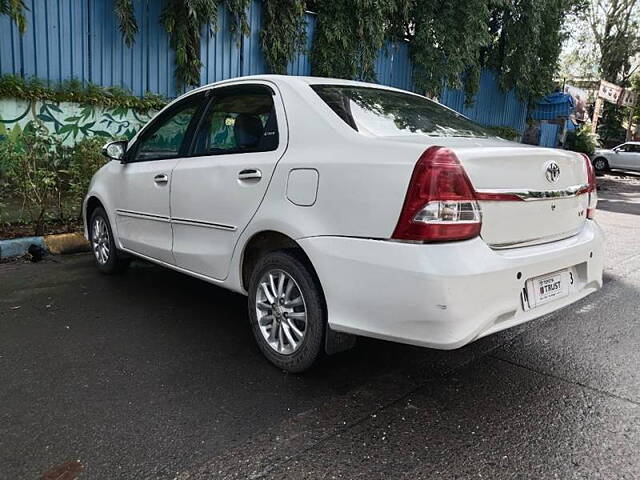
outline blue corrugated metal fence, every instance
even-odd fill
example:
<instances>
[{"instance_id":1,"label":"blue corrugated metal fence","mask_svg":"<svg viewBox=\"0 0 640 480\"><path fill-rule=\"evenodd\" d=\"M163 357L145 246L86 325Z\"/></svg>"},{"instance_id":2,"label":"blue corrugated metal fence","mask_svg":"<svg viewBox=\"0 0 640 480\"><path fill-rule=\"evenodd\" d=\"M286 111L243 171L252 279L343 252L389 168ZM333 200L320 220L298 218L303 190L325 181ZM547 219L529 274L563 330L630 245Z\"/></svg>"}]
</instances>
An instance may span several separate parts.
<instances>
[{"instance_id":1,"label":"blue corrugated metal fence","mask_svg":"<svg viewBox=\"0 0 640 480\"><path fill-rule=\"evenodd\" d=\"M27 7L27 33L22 37L6 15L0 16L0 74L10 73L26 77L35 76L53 83L72 78L104 86L122 86L141 96L147 91L174 97L179 94L174 77L175 54L169 46L168 36L159 22L162 5L160 0L134 0L133 4L139 28L133 47L127 47L122 41L114 11L114 0L24 0ZM253 0L247 13L251 31L247 36L232 34L229 29L229 15L225 8L219 8L217 25L211 35L209 28L204 28L201 36L202 84L239 76L265 73L266 67L260 46L261 0ZM480 90L472 106L465 105L463 92L446 88L440 100L446 105L483 124L510 127L523 132L527 108L512 92L504 93L499 89L494 75L486 70L481 77ZM376 76L379 83L413 91L412 72L408 44L404 42L388 43L381 51L375 63ZM315 16L307 13L307 50L297 55L287 68L290 75L311 75L310 54L315 26Z\"/></svg>"},{"instance_id":2,"label":"blue corrugated metal fence","mask_svg":"<svg viewBox=\"0 0 640 480\"><path fill-rule=\"evenodd\" d=\"M508 126L521 133L525 130L528 107L526 103L518 99L515 91L503 92L499 87L497 79L494 73L488 70L481 72L479 91L470 105L466 105L464 91L453 89L445 89L440 99L442 103L463 114L475 121L484 125L495 126Z\"/></svg>"}]
</instances>

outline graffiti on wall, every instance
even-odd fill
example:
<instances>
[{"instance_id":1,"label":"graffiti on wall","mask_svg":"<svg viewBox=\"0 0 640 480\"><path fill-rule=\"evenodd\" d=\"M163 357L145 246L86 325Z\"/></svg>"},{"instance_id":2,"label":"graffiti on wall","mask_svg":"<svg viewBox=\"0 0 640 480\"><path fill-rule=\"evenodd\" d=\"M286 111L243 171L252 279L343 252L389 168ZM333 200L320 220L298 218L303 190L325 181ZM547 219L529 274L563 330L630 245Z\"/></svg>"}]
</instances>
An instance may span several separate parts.
<instances>
[{"instance_id":1,"label":"graffiti on wall","mask_svg":"<svg viewBox=\"0 0 640 480\"><path fill-rule=\"evenodd\" d=\"M106 139L115 138L130 138L157 112L151 111L145 114L138 113L132 109L119 107L104 107L88 104L81 104L68 102L32 101L13 99L0 99L0 135L7 135L11 132L21 131L30 122L36 122L42 125L51 134L57 135L65 145L72 145L86 136L100 136Z\"/></svg>"}]
</instances>

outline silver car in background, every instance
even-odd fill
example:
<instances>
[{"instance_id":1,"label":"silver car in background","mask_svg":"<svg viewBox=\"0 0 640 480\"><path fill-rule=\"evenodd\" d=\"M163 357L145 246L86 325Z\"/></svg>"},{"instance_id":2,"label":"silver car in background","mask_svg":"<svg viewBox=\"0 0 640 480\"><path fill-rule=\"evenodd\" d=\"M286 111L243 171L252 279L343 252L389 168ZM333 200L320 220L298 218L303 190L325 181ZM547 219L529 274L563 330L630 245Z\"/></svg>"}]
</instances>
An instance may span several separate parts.
<instances>
[{"instance_id":1,"label":"silver car in background","mask_svg":"<svg viewBox=\"0 0 640 480\"><path fill-rule=\"evenodd\" d=\"M593 157L593 164L595 169L600 172L606 171L611 169L615 169L636 171L640 171L640 142L627 142L608 150L609 149L595 150Z\"/></svg>"}]
</instances>

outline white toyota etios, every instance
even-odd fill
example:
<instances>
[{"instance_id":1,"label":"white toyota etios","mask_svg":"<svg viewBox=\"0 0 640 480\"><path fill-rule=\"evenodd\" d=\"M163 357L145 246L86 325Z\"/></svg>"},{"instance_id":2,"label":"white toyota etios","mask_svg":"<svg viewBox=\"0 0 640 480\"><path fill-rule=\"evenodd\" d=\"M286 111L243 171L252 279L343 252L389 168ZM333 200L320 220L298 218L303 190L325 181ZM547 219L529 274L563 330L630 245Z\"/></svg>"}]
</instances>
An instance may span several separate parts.
<instances>
[{"instance_id":1,"label":"white toyota etios","mask_svg":"<svg viewBox=\"0 0 640 480\"><path fill-rule=\"evenodd\" d=\"M324 351L331 353L351 346L356 334L442 349L457 348L479 338L555 311L599 289L602 284L602 233L593 219L596 203L595 176L589 159L576 153L525 146L496 138L468 119L424 97L392 88L334 79L279 76L255 76L220 82L189 92L166 107L129 142L109 142L103 151L111 160L94 177L84 203L85 235L91 241L98 269L105 273L121 271L133 255L248 295L250 323L260 349L271 362L287 371L303 371Z\"/></svg>"}]
</instances>

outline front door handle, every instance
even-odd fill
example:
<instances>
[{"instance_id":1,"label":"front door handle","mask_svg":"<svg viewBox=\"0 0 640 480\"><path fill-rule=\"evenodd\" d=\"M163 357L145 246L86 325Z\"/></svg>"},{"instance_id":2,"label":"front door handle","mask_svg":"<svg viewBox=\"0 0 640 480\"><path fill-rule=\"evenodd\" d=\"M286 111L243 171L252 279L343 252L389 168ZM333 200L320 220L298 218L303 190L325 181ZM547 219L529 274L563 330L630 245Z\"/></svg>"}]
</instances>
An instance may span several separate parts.
<instances>
[{"instance_id":1,"label":"front door handle","mask_svg":"<svg viewBox=\"0 0 640 480\"><path fill-rule=\"evenodd\" d=\"M164 184L168 183L168 176L165 174L159 174L154 177L154 182L157 184Z\"/></svg>"},{"instance_id":2,"label":"front door handle","mask_svg":"<svg viewBox=\"0 0 640 480\"><path fill-rule=\"evenodd\" d=\"M243 180L256 179L260 179L262 176L260 170L256 169L247 169L240 171L238 175L238 179Z\"/></svg>"}]
</instances>

